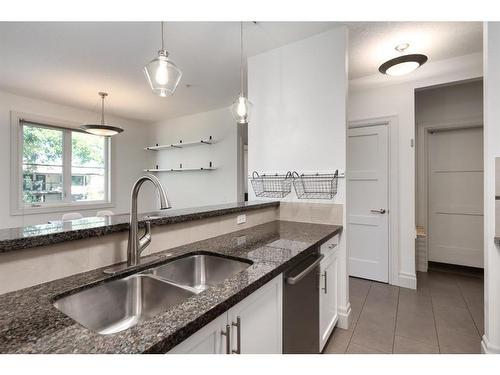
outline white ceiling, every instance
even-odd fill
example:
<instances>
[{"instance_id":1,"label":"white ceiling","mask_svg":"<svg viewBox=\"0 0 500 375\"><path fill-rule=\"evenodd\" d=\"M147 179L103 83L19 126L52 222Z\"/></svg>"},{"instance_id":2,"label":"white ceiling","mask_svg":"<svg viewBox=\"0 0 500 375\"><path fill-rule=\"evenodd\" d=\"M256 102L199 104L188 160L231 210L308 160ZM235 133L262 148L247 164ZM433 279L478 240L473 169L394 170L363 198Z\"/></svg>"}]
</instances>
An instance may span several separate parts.
<instances>
[{"instance_id":1,"label":"white ceiling","mask_svg":"<svg viewBox=\"0 0 500 375\"><path fill-rule=\"evenodd\" d=\"M142 67L155 56L160 46L160 22L75 22L59 23L55 22L39 23L0 22L0 89L15 93L82 108L95 110L99 99L97 91L107 91L110 95L108 101L112 113L123 117L148 121L154 121L229 106L239 92L239 22L172 22L166 24L166 47L173 62L183 70L183 76L174 97L162 98L153 95L143 74ZM244 25L247 55L253 55L324 31L336 25L328 22L265 22L256 24L249 22Z\"/></svg>"},{"instance_id":2,"label":"white ceiling","mask_svg":"<svg viewBox=\"0 0 500 375\"><path fill-rule=\"evenodd\" d=\"M354 79L379 73L377 68L384 62L399 55L399 52L395 51L395 46L401 43L409 43L411 47L407 48L407 53L421 53L429 56L429 62L460 56L482 51L482 22L352 22L347 24L349 28L349 78Z\"/></svg>"},{"instance_id":3,"label":"white ceiling","mask_svg":"<svg viewBox=\"0 0 500 375\"><path fill-rule=\"evenodd\" d=\"M154 121L228 106L239 91L239 22L167 22L166 47L172 59L183 71L181 82L173 98L158 98L151 93L142 72L143 65L154 57L160 45L159 22L25 22L0 22L0 89L19 94L85 109L97 110L98 91L109 91L108 103L113 114L143 121ZM402 42L411 43L409 52L426 53L432 61L482 51L482 34L481 23L447 22L347 22L349 29L349 79L376 74L379 64L397 54L393 46ZM340 25L334 22L260 22L244 24L247 55L251 56L265 51L327 30Z\"/></svg>"}]
</instances>

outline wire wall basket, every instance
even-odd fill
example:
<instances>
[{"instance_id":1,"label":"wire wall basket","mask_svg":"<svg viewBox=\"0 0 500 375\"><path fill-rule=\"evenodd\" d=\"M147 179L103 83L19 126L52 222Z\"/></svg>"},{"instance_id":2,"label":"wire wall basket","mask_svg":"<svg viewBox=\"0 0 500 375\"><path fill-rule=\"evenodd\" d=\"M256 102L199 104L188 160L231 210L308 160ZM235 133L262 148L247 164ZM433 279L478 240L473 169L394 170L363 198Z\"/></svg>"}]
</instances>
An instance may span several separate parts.
<instances>
[{"instance_id":1,"label":"wire wall basket","mask_svg":"<svg viewBox=\"0 0 500 375\"><path fill-rule=\"evenodd\" d=\"M250 178L252 187L257 197L279 198L283 198L291 192L292 179L292 173L288 171L285 175L281 174L268 175L264 174L260 175L255 170Z\"/></svg>"},{"instance_id":2,"label":"wire wall basket","mask_svg":"<svg viewBox=\"0 0 500 375\"><path fill-rule=\"evenodd\" d=\"M296 171L292 175L293 179L293 183L298 199L332 199L337 194L338 176L338 170L336 170L334 174L303 174L299 175Z\"/></svg>"}]
</instances>

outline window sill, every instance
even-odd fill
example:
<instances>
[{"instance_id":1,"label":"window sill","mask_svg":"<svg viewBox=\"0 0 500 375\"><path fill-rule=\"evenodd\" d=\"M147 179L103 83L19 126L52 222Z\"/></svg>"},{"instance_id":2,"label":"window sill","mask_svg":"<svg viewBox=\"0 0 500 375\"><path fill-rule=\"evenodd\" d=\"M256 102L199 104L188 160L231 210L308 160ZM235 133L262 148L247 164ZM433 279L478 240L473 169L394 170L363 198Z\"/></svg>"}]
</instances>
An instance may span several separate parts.
<instances>
[{"instance_id":1,"label":"window sill","mask_svg":"<svg viewBox=\"0 0 500 375\"><path fill-rule=\"evenodd\" d=\"M11 210L11 216L31 215L51 213L66 212L72 212L80 210L84 211L87 210L92 210L104 208L111 208L116 205L112 202L89 202L87 203L80 203L66 204L51 206L32 207L26 208L18 208Z\"/></svg>"}]
</instances>

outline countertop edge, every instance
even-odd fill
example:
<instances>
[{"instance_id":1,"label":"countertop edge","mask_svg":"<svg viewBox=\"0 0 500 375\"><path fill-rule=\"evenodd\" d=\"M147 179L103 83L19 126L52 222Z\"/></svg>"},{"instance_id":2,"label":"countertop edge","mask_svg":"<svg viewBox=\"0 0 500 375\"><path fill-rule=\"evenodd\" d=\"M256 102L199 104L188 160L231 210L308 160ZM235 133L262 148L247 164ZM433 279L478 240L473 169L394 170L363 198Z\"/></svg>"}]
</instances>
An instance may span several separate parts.
<instances>
[{"instance_id":1,"label":"countertop edge","mask_svg":"<svg viewBox=\"0 0 500 375\"><path fill-rule=\"evenodd\" d=\"M103 236L128 230L130 225L126 222L110 224L81 229L71 230L11 239L0 240L0 255L5 253L55 244L65 242ZM253 201L251 205L226 207L209 209L210 206L200 208L200 211L149 219L152 226L158 226L174 224L222 216L234 213L251 211L271 207L279 207L280 201L270 201L257 202ZM140 224L146 220L141 219Z\"/></svg>"}]
</instances>

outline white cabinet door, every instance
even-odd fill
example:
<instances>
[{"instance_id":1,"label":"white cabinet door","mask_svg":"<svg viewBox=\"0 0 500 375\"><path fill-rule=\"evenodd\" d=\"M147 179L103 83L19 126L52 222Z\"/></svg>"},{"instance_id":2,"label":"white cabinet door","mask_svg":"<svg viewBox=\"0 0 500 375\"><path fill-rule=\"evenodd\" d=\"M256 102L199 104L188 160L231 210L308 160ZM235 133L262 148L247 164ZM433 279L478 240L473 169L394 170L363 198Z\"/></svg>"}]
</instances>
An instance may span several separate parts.
<instances>
[{"instance_id":1,"label":"white cabinet door","mask_svg":"<svg viewBox=\"0 0 500 375\"><path fill-rule=\"evenodd\" d=\"M320 282L320 350L322 350L328 339L338 319L338 315L337 311L338 307L338 290L337 286L338 270L338 257L337 252L333 252L323 260L320 266L321 277Z\"/></svg>"},{"instance_id":2,"label":"white cabinet door","mask_svg":"<svg viewBox=\"0 0 500 375\"><path fill-rule=\"evenodd\" d=\"M231 325L231 344L233 353L250 354L282 354L282 275L280 275L236 305L228 311L229 324Z\"/></svg>"},{"instance_id":3,"label":"white cabinet door","mask_svg":"<svg viewBox=\"0 0 500 375\"><path fill-rule=\"evenodd\" d=\"M226 354L228 346L225 333L230 334L227 324L227 313L226 312L204 327L168 352L168 354Z\"/></svg>"},{"instance_id":4,"label":"white cabinet door","mask_svg":"<svg viewBox=\"0 0 500 375\"><path fill-rule=\"evenodd\" d=\"M172 354L211 354L238 353L239 350L242 354L254 353L261 354L282 354L282 275L280 275L247 297L229 310L178 345L167 353ZM230 333L227 339L226 332Z\"/></svg>"}]
</instances>

